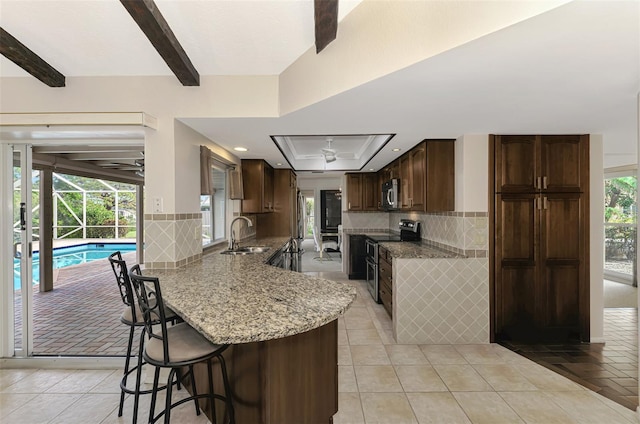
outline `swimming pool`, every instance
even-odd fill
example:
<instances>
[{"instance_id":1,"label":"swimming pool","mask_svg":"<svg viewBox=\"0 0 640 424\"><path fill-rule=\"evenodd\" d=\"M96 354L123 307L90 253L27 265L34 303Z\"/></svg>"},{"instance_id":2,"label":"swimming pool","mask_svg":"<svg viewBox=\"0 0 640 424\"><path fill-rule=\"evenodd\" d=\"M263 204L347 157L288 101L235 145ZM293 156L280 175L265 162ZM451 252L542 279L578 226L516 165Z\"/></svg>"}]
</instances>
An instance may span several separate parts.
<instances>
[{"instance_id":1,"label":"swimming pool","mask_svg":"<svg viewBox=\"0 0 640 424\"><path fill-rule=\"evenodd\" d=\"M105 259L115 251L127 252L136 250L136 243L87 243L81 245L62 247L53 249L53 268L57 269L89 262L101 259ZM33 284L39 284L39 252L33 252L33 264L32 268ZM14 289L18 289L20 285L19 260L14 258Z\"/></svg>"}]
</instances>

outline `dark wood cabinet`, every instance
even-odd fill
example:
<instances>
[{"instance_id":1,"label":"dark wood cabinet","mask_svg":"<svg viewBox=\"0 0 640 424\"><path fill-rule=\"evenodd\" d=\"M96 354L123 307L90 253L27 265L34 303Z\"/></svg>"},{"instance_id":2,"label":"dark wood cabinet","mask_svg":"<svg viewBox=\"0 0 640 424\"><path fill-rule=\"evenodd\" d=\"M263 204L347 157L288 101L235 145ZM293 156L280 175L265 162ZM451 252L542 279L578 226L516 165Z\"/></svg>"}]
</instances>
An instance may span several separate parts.
<instances>
[{"instance_id":1,"label":"dark wood cabinet","mask_svg":"<svg viewBox=\"0 0 640 424\"><path fill-rule=\"evenodd\" d=\"M256 235L259 237L266 237L277 236L292 237L297 235L297 180L296 175L291 169L275 169L273 172L273 204L272 213L266 213L257 215Z\"/></svg>"},{"instance_id":2,"label":"dark wood cabinet","mask_svg":"<svg viewBox=\"0 0 640 424\"><path fill-rule=\"evenodd\" d=\"M436 212L453 211L455 207L455 140L424 140L399 159L400 189L400 210L427 212Z\"/></svg>"},{"instance_id":3,"label":"dark wood cabinet","mask_svg":"<svg viewBox=\"0 0 640 424\"><path fill-rule=\"evenodd\" d=\"M376 173L347 173L347 211L372 211L378 209L378 179Z\"/></svg>"},{"instance_id":4,"label":"dark wood cabinet","mask_svg":"<svg viewBox=\"0 0 640 424\"><path fill-rule=\"evenodd\" d=\"M259 213L272 212L274 209L273 188L274 170L267 162L261 159L243 159L241 162L243 182L244 196L241 208L243 213Z\"/></svg>"},{"instance_id":5,"label":"dark wood cabinet","mask_svg":"<svg viewBox=\"0 0 640 424\"><path fill-rule=\"evenodd\" d=\"M503 193L512 192L522 193L527 192L585 192L584 185L588 180L584 174L589 168L584 164L588 162L589 151L588 136L584 135L504 135L495 137L495 191Z\"/></svg>"},{"instance_id":6,"label":"dark wood cabinet","mask_svg":"<svg viewBox=\"0 0 640 424\"><path fill-rule=\"evenodd\" d=\"M349 252L348 275L348 279L357 279L361 280L366 279L366 250L365 241L367 236L359 234L351 234L349 237Z\"/></svg>"},{"instance_id":7,"label":"dark wood cabinet","mask_svg":"<svg viewBox=\"0 0 640 424\"><path fill-rule=\"evenodd\" d=\"M399 208L402 210L409 210L410 208L412 185L411 162L409 154L405 154L399 158L399 173L400 177L399 194Z\"/></svg>"},{"instance_id":8,"label":"dark wood cabinet","mask_svg":"<svg viewBox=\"0 0 640 424\"><path fill-rule=\"evenodd\" d=\"M455 140L427 140L425 143L426 165L426 187L425 191L426 199L424 202L414 201L414 206L418 207L422 203L425 205L423 210L427 212L443 212L455 210Z\"/></svg>"},{"instance_id":9,"label":"dark wood cabinet","mask_svg":"<svg viewBox=\"0 0 640 424\"><path fill-rule=\"evenodd\" d=\"M386 310L390 317L393 317L393 306L392 261L392 257L390 253L386 248L379 246L378 257L378 270L379 292L379 298L385 310Z\"/></svg>"},{"instance_id":10,"label":"dark wood cabinet","mask_svg":"<svg viewBox=\"0 0 640 424\"><path fill-rule=\"evenodd\" d=\"M376 173L363 173L362 176L362 200L363 210L374 211L378 209L379 205L379 198L381 190L378 189L378 179Z\"/></svg>"},{"instance_id":11,"label":"dark wood cabinet","mask_svg":"<svg viewBox=\"0 0 640 424\"><path fill-rule=\"evenodd\" d=\"M346 173L347 181L347 211L363 211L363 195L362 174L354 173Z\"/></svg>"},{"instance_id":12,"label":"dark wood cabinet","mask_svg":"<svg viewBox=\"0 0 640 424\"><path fill-rule=\"evenodd\" d=\"M580 136L495 136L492 141L495 188L506 188L504 192L495 192L493 206L492 270L494 287L494 332L496 340L507 340L549 342L573 340L589 341L589 273L588 254L589 250L588 203L588 140ZM517 160L522 161L522 169L548 169L546 184L534 174L526 175L518 170ZM573 163L568 163L566 172L560 171L558 163L568 162L569 152L573 152L580 169ZM527 152L536 152L541 161L532 168ZM539 154L546 149L559 149L559 155ZM579 147L569 140L581 139ZM515 192L516 187L520 187L521 192ZM566 187L558 182L567 182ZM577 191L578 187L585 192Z\"/></svg>"}]
</instances>

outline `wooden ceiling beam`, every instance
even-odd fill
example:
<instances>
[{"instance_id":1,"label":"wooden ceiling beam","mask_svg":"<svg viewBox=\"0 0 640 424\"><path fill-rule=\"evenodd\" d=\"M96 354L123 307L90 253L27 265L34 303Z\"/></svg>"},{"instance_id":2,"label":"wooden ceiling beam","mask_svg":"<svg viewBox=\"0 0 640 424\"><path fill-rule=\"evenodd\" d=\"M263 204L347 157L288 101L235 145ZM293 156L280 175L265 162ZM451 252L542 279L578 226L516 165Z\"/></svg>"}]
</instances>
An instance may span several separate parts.
<instances>
[{"instance_id":1,"label":"wooden ceiling beam","mask_svg":"<svg viewBox=\"0 0 640 424\"><path fill-rule=\"evenodd\" d=\"M50 65L39 56L23 44L0 26L0 53L30 74L42 82L50 87L65 87L65 76Z\"/></svg>"},{"instance_id":2,"label":"wooden ceiling beam","mask_svg":"<svg viewBox=\"0 0 640 424\"><path fill-rule=\"evenodd\" d=\"M338 22L338 0L314 0L314 7L315 29L315 37L316 53L320 53L324 48L336 38Z\"/></svg>"},{"instance_id":3,"label":"wooden ceiling beam","mask_svg":"<svg viewBox=\"0 0 640 424\"><path fill-rule=\"evenodd\" d=\"M195 68L153 0L120 0L123 5L160 55L164 60L172 71L184 86L199 86L199 74Z\"/></svg>"}]
</instances>

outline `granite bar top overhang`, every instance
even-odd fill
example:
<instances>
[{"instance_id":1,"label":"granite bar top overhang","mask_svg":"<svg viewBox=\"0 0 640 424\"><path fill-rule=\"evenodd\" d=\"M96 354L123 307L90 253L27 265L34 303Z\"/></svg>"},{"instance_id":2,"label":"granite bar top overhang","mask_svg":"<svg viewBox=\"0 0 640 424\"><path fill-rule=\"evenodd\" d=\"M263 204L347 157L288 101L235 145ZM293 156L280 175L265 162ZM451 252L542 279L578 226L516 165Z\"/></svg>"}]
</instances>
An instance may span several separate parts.
<instances>
[{"instance_id":1,"label":"granite bar top overhang","mask_svg":"<svg viewBox=\"0 0 640 424\"><path fill-rule=\"evenodd\" d=\"M299 334L322 326L334 320L347 310L355 298L356 288L347 284L309 276L303 274L274 267L265 263L267 259L289 239L283 238L266 238L240 244L268 245L272 248L268 252L245 255L221 255L219 250L205 254L201 260L174 270L145 270L145 275L159 277L163 297L166 304L213 343L222 344L232 344L265 341Z\"/></svg>"}]
</instances>

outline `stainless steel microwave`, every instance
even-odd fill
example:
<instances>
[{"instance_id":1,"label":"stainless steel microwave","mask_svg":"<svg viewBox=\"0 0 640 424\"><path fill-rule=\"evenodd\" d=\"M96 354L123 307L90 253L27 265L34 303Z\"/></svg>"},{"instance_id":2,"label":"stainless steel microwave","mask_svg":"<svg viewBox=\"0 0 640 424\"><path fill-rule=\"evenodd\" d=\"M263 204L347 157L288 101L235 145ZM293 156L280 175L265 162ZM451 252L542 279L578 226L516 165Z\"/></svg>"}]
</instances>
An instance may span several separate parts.
<instances>
[{"instance_id":1,"label":"stainless steel microwave","mask_svg":"<svg viewBox=\"0 0 640 424\"><path fill-rule=\"evenodd\" d=\"M398 200L399 196L399 179L392 179L387 181L382 184L382 191L381 196L382 205L383 209L388 210L394 210L399 208L399 204Z\"/></svg>"}]
</instances>

